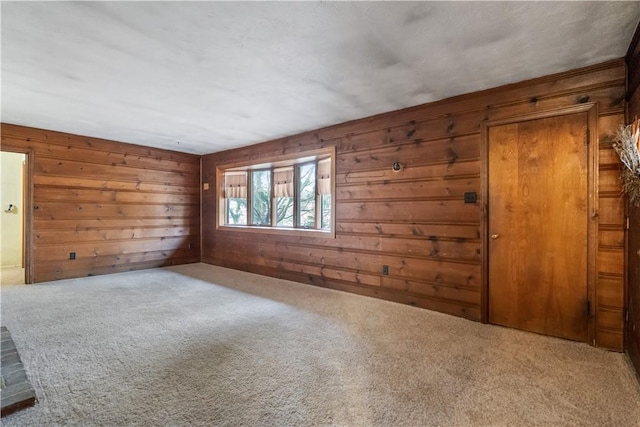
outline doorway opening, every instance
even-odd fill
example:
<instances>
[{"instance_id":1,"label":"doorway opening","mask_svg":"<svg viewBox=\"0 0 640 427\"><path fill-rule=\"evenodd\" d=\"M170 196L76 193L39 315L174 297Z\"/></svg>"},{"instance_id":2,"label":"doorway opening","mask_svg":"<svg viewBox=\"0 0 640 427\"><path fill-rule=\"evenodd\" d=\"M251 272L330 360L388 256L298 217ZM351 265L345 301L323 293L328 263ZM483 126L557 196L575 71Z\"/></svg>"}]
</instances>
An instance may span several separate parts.
<instances>
[{"instance_id":1,"label":"doorway opening","mask_svg":"<svg viewBox=\"0 0 640 427\"><path fill-rule=\"evenodd\" d=\"M26 234L26 208L28 203L27 192L27 154L2 151L0 155L0 180L1 184L0 203L0 284L5 285L23 284L28 283L27 272L27 248L25 240Z\"/></svg>"}]
</instances>

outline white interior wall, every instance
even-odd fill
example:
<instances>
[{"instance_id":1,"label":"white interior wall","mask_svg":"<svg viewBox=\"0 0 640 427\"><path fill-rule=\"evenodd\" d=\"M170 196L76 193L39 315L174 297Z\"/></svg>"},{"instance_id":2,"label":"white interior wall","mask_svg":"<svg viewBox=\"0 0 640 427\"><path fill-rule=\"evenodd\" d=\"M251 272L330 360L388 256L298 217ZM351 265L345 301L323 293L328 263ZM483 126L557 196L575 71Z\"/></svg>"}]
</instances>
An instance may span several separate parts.
<instances>
[{"instance_id":1,"label":"white interior wall","mask_svg":"<svg viewBox=\"0 0 640 427\"><path fill-rule=\"evenodd\" d=\"M0 180L1 184L0 203L0 267L21 266L22 262L22 249L23 207L23 164L26 155L18 153L0 152ZM18 207L10 212L6 212L11 204Z\"/></svg>"}]
</instances>

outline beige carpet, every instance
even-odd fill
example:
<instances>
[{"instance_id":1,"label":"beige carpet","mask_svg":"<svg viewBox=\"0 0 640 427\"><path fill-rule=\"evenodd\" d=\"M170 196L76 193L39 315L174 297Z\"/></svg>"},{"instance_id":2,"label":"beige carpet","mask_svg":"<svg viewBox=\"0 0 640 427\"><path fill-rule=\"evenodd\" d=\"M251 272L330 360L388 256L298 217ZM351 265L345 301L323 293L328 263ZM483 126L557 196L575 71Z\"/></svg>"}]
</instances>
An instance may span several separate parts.
<instances>
[{"instance_id":1,"label":"beige carpet","mask_svg":"<svg viewBox=\"0 0 640 427\"><path fill-rule=\"evenodd\" d=\"M317 425L372 426L558 425L631 426L640 423L640 389L624 356L572 342L482 324L398 304L200 264L31 285L2 287L2 321L11 331L37 395L38 405L1 420L4 426L65 425L132 425L313 426Z\"/></svg>"}]
</instances>

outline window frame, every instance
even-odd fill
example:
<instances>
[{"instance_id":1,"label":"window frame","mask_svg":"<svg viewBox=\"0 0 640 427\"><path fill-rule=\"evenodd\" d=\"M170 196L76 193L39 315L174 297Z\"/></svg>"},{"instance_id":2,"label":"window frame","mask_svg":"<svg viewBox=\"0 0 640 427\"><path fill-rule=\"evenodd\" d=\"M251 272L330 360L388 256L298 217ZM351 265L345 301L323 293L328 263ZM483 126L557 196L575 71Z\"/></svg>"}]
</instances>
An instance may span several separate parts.
<instances>
[{"instance_id":1,"label":"window frame","mask_svg":"<svg viewBox=\"0 0 640 427\"><path fill-rule=\"evenodd\" d=\"M218 165L216 169L217 184L216 189L216 196L218 200L216 207L216 230L227 232L246 232L317 237L335 238L335 169L335 147L327 147L327 148L274 157L264 157L252 161L232 163ZM227 224L227 200L224 194L224 175L226 171L243 171L247 171L247 224ZM294 191L294 209L293 227L278 226L275 224L276 206L274 170L279 168L292 166L294 171L293 177ZM300 219L298 187L299 185L299 167L315 162L315 228L298 228ZM252 191L252 172L271 170L270 209L270 225L252 225L253 220ZM318 193L318 161L327 158L331 158L331 208L330 229L322 229L322 195Z\"/></svg>"}]
</instances>

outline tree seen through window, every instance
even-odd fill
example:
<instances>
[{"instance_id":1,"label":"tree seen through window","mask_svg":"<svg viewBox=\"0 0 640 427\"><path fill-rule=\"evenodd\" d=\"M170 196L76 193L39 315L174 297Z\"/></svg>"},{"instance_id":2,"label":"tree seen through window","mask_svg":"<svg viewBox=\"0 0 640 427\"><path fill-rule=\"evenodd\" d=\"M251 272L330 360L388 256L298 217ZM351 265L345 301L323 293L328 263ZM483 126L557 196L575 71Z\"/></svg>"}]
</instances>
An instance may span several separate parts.
<instances>
[{"instance_id":1,"label":"tree seen through window","mask_svg":"<svg viewBox=\"0 0 640 427\"><path fill-rule=\"evenodd\" d=\"M298 228L330 231L332 227L332 211L331 158L327 157L296 164L294 161L288 165L284 162L278 162L275 167L250 169L232 169L223 173L224 191L224 225L270 227L287 229Z\"/></svg>"}]
</instances>

